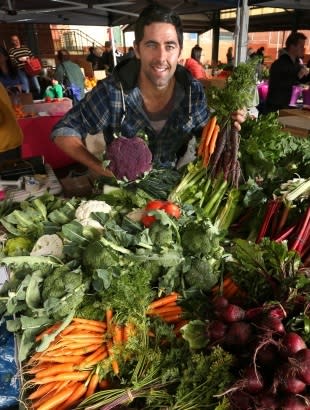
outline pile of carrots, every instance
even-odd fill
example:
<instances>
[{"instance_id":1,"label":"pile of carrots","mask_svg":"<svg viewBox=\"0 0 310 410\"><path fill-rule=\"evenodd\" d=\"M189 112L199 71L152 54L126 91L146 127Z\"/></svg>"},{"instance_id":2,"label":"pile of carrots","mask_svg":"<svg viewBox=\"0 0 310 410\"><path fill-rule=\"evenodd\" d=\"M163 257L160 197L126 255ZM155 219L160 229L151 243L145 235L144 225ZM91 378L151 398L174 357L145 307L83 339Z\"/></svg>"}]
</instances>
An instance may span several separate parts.
<instances>
[{"instance_id":1,"label":"pile of carrots","mask_svg":"<svg viewBox=\"0 0 310 410\"><path fill-rule=\"evenodd\" d=\"M24 112L23 107L22 105L18 104L14 104L13 107L16 118L18 118L33 117L37 114L34 113L28 113Z\"/></svg>"},{"instance_id":2,"label":"pile of carrots","mask_svg":"<svg viewBox=\"0 0 310 410\"><path fill-rule=\"evenodd\" d=\"M210 158L214 152L216 144L217 139L219 134L220 128L219 124L217 122L217 118L214 114L209 120L202 130L201 138L198 147L197 153L198 157L201 157L203 167L207 167L209 163Z\"/></svg>"},{"instance_id":3,"label":"pile of carrots","mask_svg":"<svg viewBox=\"0 0 310 410\"><path fill-rule=\"evenodd\" d=\"M107 309L105 321L100 321L76 318L64 329L56 337L43 352L37 352L31 357L26 366L26 371L32 378L24 385L33 391L27 396L31 403L31 408L35 410L50 410L54 409L61 410L71 409L84 399L92 395L95 391L107 388L109 384L108 379L102 379L100 375L100 367L103 360L108 360L115 376L119 374L119 366L114 354L114 348L127 341L133 330L132 326L119 326L113 323L113 310ZM55 324L36 337L37 342L41 340L44 336L56 331L61 324Z\"/></svg>"},{"instance_id":4,"label":"pile of carrots","mask_svg":"<svg viewBox=\"0 0 310 410\"><path fill-rule=\"evenodd\" d=\"M119 325L115 321L112 309L107 309L105 313L105 320L101 321L78 318L74 318L68 326L59 332L55 338L44 351L33 354L25 367L25 371L30 377L24 387L30 392L27 396L27 400L30 404L29 408L36 410L69 410L74 408L77 404L97 391L108 388L110 383L108 379L103 378L101 369L110 367L112 376L119 376L120 367L116 356L122 347L135 332L134 324ZM173 292L154 301L148 306L147 313L148 317L159 317L167 323L172 325L176 334L183 325L188 322L182 318L182 308L177 304L179 293ZM63 323L56 323L36 336L36 341L40 342L44 337L57 331Z\"/></svg>"}]
</instances>

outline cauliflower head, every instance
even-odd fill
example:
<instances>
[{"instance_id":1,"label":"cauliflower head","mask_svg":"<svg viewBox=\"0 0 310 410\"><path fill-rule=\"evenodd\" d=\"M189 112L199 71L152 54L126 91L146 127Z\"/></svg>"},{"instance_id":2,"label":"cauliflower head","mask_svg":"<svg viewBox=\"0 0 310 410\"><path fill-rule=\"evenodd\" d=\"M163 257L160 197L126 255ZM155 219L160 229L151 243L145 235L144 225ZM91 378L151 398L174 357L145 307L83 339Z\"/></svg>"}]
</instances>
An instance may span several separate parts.
<instances>
[{"instance_id":1,"label":"cauliflower head","mask_svg":"<svg viewBox=\"0 0 310 410\"><path fill-rule=\"evenodd\" d=\"M31 256L54 256L60 259L64 258L63 257L63 243L61 238L56 234L45 234L40 237L34 245L30 253Z\"/></svg>"},{"instance_id":2,"label":"cauliflower head","mask_svg":"<svg viewBox=\"0 0 310 410\"><path fill-rule=\"evenodd\" d=\"M96 200L87 200L89 201L83 200L75 211L75 218L84 226L90 226L95 228L99 230L103 229L102 225L97 221L91 218L91 212L96 212L111 213L112 207L104 201Z\"/></svg>"}]
</instances>

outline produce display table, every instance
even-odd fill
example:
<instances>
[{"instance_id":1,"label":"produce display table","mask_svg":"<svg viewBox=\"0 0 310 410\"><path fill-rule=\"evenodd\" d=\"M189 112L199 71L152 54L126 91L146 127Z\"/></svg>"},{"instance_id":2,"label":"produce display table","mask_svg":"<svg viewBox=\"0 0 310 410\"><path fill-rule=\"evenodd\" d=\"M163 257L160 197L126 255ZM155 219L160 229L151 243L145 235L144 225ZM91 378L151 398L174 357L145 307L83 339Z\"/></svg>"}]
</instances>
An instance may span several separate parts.
<instances>
[{"instance_id":1,"label":"produce display table","mask_svg":"<svg viewBox=\"0 0 310 410\"><path fill-rule=\"evenodd\" d=\"M279 121L284 125L285 129L293 135L301 137L309 137L310 133L310 110L306 109L284 109L279 111Z\"/></svg>"},{"instance_id":2,"label":"produce display table","mask_svg":"<svg viewBox=\"0 0 310 410\"><path fill-rule=\"evenodd\" d=\"M50 140L50 136L53 126L60 120L61 116L44 116L42 117L39 116L35 117L18 119L18 122L22 130L24 137L22 148L22 154L23 158L35 156L44 156L46 162L54 169L60 168L74 163L75 161L67 155L61 150Z\"/></svg>"}]
</instances>

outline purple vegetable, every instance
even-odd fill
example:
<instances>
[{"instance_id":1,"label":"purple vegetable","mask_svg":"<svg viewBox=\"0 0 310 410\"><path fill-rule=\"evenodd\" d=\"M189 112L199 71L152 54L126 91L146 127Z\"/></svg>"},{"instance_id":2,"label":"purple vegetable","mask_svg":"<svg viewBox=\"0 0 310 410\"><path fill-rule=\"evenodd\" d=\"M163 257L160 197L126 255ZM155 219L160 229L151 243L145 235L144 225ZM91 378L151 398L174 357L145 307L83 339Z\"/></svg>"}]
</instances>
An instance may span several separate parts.
<instances>
[{"instance_id":1,"label":"purple vegetable","mask_svg":"<svg viewBox=\"0 0 310 410\"><path fill-rule=\"evenodd\" d=\"M125 179L130 181L135 180L140 177L146 172L150 171L152 168L152 154L148 146L144 140L139 137L127 138L122 136L117 138L116 138L107 146L106 157L110 162L108 167L112 171L116 178L120 180Z\"/></svg>"}]
</instances>

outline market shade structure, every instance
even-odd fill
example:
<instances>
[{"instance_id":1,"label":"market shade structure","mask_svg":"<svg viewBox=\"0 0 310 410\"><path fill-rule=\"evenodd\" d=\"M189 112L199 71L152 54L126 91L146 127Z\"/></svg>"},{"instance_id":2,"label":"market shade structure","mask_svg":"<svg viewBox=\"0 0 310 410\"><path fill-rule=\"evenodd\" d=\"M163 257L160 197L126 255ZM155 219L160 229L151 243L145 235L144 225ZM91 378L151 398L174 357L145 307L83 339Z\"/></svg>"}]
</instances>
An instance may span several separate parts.
<instances>
[{"instance_id":1,"label":"market shade structure","mask_svg":"<svg viewBox=\"0 0 310 410\"><path fill-rule=\"evenodd\" d=\"M89 0L0 0L0 23L37 23L83 25L113 26L124 25L131 29L139 13L151 1L145 0L113 0L107 1ZM259 7L267 6L284 8L283 12L264 15L257 15L250 18L248 31L288 30L295 28L305 29L310 28L310 0L248 0L248 6ZM176 10L181 16L185 31L190 32L202 33L212 28L217 22L216 12L243 6L242 0L186 0L182 1L172 0L159 0L159 2ZM236 18L225 21L220 21L220 26L231 31L235 31Z\"/></svg>"}]
</instances>

